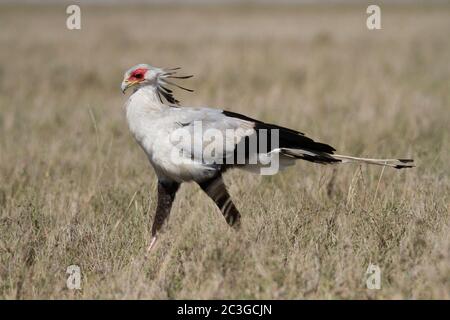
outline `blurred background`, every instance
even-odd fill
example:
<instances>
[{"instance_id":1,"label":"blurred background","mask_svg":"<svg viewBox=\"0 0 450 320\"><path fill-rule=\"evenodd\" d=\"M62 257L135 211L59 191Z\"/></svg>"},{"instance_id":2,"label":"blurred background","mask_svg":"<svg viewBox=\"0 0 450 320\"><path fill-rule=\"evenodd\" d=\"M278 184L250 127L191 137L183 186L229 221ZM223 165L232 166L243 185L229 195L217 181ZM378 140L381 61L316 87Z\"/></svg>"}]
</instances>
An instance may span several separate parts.
<instances>
[{"instance_id":1,"label":"blurred background","mask_svg":"<svg viewBox=\"0 0 450 320\"><path fill-rule=\"evenodd\" d=\"M381 8L381 30L367 30L367 1L64 1L24 1L0 1L0 298L255 298L449 298L450 286L449 165L450 81L450 4L446 1L377 1ZM178 67L195 77L183 83L195 93L178 92L183 105L222 108L299 130L320 141L333 145L343 155L415 158L418 168L401 171L360 166L326 167L303 162L274 177L258 177L237 170L225 177L243 217L244 229L238 234L228 229L216 207L193 185L182 186L157 253L145 261L144 251L155 206L155 177L145 157L128 132L123 105L127 98L119 91L124 71L139 62L161 67ZM370 262L379 265L383 274L381 290L368 290L365 285L365 272ZM82 290L73 291L66 288L66 267L75 263L82 269ZM66 29L67 4L81 5L81 30Z\"/></svg>"}]
</instances>

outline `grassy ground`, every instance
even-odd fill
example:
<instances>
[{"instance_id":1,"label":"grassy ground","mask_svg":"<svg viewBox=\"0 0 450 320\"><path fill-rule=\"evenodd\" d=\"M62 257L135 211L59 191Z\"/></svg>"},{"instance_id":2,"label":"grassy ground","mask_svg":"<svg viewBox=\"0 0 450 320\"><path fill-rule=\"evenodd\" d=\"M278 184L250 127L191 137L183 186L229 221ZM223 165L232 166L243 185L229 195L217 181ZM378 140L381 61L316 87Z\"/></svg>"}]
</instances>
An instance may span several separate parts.
<instances>
[{"instance_id":1,"label":"grassy ground","mask_svg":"<svg viewBox=\"0 0 450 320\"><path fill-rule=\"evenodd\" d=\"M82 7L82 31L70 31L65 28L65 7L3 7L0 11L0 298L8 298L315 298L450 298L449 140L450 76L450 7L382 7L382 31L367 31L365 7L209 8L141 7ZM155 205L155 176L144 155L128 132L123 109L124 98L119 89L124 70L139 62L168 67L180 66L197 76L188 84L197 91L193 94L180 93L184 104L217 106L301 130L311 136L336 147L340 153L364 156L415 157L418 168L402 171L354 166L327 167L303 162L274 177L261 177L238 171L228 173L225 178L243 218L244 228L238 233L231 231L209 199L195 185L184 185L178 195L172 214L155 253L147 260L143 257ZM78 264L82 272L82 291L66 289L66 266ZM382 270L381 290L366 290L366 269L373 262Z\"/></svg>"}]
</instances>

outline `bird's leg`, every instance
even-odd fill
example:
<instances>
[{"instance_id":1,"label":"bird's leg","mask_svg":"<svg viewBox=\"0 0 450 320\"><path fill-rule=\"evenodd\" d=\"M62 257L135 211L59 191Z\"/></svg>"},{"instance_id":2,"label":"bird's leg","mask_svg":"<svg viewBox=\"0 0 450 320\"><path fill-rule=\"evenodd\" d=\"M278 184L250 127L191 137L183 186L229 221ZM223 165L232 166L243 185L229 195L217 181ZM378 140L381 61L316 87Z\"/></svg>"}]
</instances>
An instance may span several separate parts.
<instances>
[{"instance_id":1,"label":"bird's leg","mask_svg":"<svg viewBox=\"0 0 450 320\"><path fill-rule=\"evenodd\" d=\"M158 201L154 219L151 232L152 234L152 238L150 243L147 249L148 252L153 248L156 242L157 238L157 234L160 230L168 216L169 216L172 205L175 198L176 193L179 188L180 184L176 182L168 181L158 181Z\"/></svg>"},{"instance_id":2,"label":"bird's leg","mask_svg":"<svg viewBox=\"0 0 450 320\"><path fill-rule=\"evenodd\" d=\"M224 216L227 223L231 226L235 228L240 228L240 214L232 201L224 183L221 175L220 175L212 179L199 183L200 186L216 204L219 208Z\"/></svg>"}]
</instances>

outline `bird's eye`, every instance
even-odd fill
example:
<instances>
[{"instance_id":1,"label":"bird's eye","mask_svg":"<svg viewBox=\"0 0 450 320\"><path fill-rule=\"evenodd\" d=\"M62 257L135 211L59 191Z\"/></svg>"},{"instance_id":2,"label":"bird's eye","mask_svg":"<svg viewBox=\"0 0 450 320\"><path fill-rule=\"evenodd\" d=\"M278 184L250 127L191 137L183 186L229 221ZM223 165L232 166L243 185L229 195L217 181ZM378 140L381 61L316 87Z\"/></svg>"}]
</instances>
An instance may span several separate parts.
<instances>
[{"instance_id":1,"label":"bird's eye","mask_svg":"<svg viewBox=\"0 0 450 320\"><path fill-rule=\"evenodd\" d=\"M136 74L133 76L137 79L141 79L143 76L143 74L139 73L137 74Z\"/></svg>"}]
</instances>

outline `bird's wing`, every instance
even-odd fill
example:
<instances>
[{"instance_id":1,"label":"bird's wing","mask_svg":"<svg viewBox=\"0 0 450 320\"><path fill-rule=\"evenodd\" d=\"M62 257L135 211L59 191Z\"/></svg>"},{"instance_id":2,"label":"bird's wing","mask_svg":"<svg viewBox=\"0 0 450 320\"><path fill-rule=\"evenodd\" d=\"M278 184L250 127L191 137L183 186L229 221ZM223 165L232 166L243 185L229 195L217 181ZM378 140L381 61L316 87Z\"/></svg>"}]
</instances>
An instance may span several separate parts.
<instances>
[{"instance_id":1,"label":"bird's wing","mask_svg":"<svg viewBox=\"0 0 450 320\"><path fill-rule=\"evenodd\" d=\"M244 157L249 160L254 154L277 152L286 157L301 159L314 162L325 163L339 161L330 156L336 150L329 145L317 142L307 137L303 133L273 124L267 123L233 112L208 108L170 108L171 117L178 125L181 133L192 138L181 141L177 146L187 152L190 156L208 163L216 163L219 159L223 160L232 158L237 161L236 150L240 149L238 145L243 145ZM275 144L271 138L275 129L278 138ZM249 146L250 142L255 143L256 147ZM252 140L253 136L257 140Z\"/></svg>"},{"instance_id":2,"label":"bird's wing","mask_svg":"<svg viewBox=\"0 0 450 320\"><path fill-rule=\"evenodd\" d=\"M173 135L172 144L187 154L190 158L200 159L205 163L217 163L229 157L233 156L236 146L242 139L255 133L254 127L255 123L247 120L227 116L222 110L207 108L171 108L167 111L171 113L169 117L176 123L177 128Z\"/></svg>"}]
</instances>

